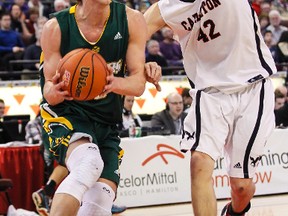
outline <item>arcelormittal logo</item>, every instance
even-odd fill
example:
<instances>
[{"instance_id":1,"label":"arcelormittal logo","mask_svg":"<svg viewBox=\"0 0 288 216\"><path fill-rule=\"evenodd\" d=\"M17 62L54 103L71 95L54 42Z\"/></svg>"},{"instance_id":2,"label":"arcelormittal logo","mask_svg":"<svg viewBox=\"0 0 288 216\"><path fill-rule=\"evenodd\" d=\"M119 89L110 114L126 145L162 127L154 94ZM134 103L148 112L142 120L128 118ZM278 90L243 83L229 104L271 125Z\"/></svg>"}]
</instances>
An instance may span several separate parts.
<instances>
[{"instance_id":1,"label":"arcelormittal logo","mask_svg":"<svg viewBox=\"0 0 288 216\"><path fill-rule=\"evenodd\" d=\"M180 152L174 148L166 144L158 144L157 147L157 153L154 154L150 156L142 162L142 166L144 166L150 161L157 157L161 157L165 164L168 164L168 162L166 158L165 159L165 155L174 155L180 158L184 158L184 155Z\"/></svg>"}]
</instances>

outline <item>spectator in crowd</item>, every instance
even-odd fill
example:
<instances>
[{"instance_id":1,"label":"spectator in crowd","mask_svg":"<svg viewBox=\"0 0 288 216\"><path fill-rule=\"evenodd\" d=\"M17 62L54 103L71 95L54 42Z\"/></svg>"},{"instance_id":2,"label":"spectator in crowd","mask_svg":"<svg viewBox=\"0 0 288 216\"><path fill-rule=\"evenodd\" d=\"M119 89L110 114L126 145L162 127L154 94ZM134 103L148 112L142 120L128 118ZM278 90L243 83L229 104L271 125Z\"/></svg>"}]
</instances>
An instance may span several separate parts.
<instances>
[{"instance_id":1,"label":"spectator in crowd","mask_svg":"<svg viewBox=\"0 0 288 216\"><path fill-rule=\"evenodd\" d=\"M26 41L28 40L29 41L33 35L34 34L30 33L26 25L25 20L26 20L26 16L21 10L20 6L16 4L13 4L11 7L11 12L10 10L11 16L11 29L20 33L23 40Z\"/></svg>"},{"instance_id":2,"label":"spectator in crowd","mask_svg":"<svg viewBox=\"0 0 288 216\"><path fill-rule=\"evenodd\" d=\"M28 3L28 7L30 8L34 7L38 8L39 12L39 17L45 16L45 17L49 18L49 14L51 13L51 8L50 8L42 3L41 0L29 0Z\"/></svg>"},{"instance_id":3,"label":"spectator in crowd","mask_svg":"<svg viewBox=\"0 0 288 216\"><path fill-rule=\"evenodd\" d=\"M280 128L284 128L288 127L288 103L285 103L282 107L276 110L274 110L275 116L276 127Z\"/></svg>"},{"instance_id":4,"label":"spectator in crowd","mask_svg":"<svg viewBox=\"0 0 288 216\"><path fill-rule=\"evenodd\" d=\"M35 26L34 24L36 33L35 32L36 42L28 46L25 50L23 59L26 60L37 60L37 62L23 64L24 71L31 71L36 70L38 71L40 66L40 62L39 61L42 49L40 48L41 37L43 26L47 21L48 20L45 16L38 18L36 25ZM27 74L23 73L21 77L23 79L37 79L39 78L39 74Z\"/></svg>"},{"instance_id":5,"label":"spectator in crowd","mask_svg":"<svg viewBox=\"0 0 288 216\"><path fill-rule=\"evenodd\" d=\"M10 12L4 12L0 17L0 23L1 27L0 34L0 69L3 70L9 70L9 60L11 60L22 59L23 57L24 48L24 44L21 37L19 33L11 29L10 24L11 26L11 17L9 13ZM15 77L16 79L20 79L20 75L19 77ZM1 79L5 79L8 77L4 77Z\"/></svg>"},{"instance_id":6,"label":"spectator in crowd","mask_svg":"<svg viewBox=\"0 0 288 216\"><path fill-rule=\"evenodd\" d=\"M275 51L274 59L276 63L288 63L288 31L283 31L279 40L276 46Z\"/></svg>"},{"instance_id":7,"label":"spectator in crowd","mask_svg":"<svg viewBox=\"0 0 288 216\"><path fill-rule=\"evenodd\" d=\"M123 122L119 123L118 127L120 131L120 136L123 137L128 137L129 135L129 128L133 123L135 127L142 127L143 124L141 119L139 115L133 113L132 110L133 105L135 100L135 97L133 96L126 96L128 95L124 96L124 101L122 117L122 121Z\"/></svg>"},{"instance_id":8,"label":"spectator in crowd","mask_svg":"<svg viewBox=\"0 0 288 216\"><path fill-rule=\"evenodd\" d=\"M275 89L279 91L284 95L285 99L285 104L288 103L288 90L286 86L284 85L280 85L282 86L279 86Z\"/></svg>"},{"instance_id":9,"label":"spectator in crowd","mask_svg":"<svg viewBox=\"0 0 288 216\"><path fill-rule=\"evenodd\" d=\"M4 10L9 11L11 11L11 8L13 4L17 4L20 8L22 13L24 13L27 18L29 15L29 8L27 2L28 1L22 0L5 0L4 3ZM3 2L2 0L1 2Z\"/></svg>"},{"instance_id":10,"label":"spectator in crowd","mask_svg":"<svg viewBox=\"0 0 288 216\"><path fill-rule=\"evenodd\" d=\"M146 46L147 50L146 58L146 62L155 62L162 67L167 67L168 65L166 60L162 53L160 51L159 41L155 40L152 39L148 41ZM165 75L164 72L163 75Z\"/></svg>"},{"instance_id":11,"label":"spectator in crowd","mask_svg":"<svg viewBox=\"0 0 288 216\"><path fill-rule=\"evenodd\" d=\"M276 49L277 46L272 44L272 39L273 35L271 31L270 30L266 30L264 34L263 35L264 41L270 50L271 53L274 59L275 59L275 55Z\"/></svg>"},{"instance_id":12,"label":"spectator in crowd","mask_svg":"<svg viewBox=\"0 0 288 216\"><path fill-rule=\"evenodd\" d=\"M35 42L36 41L35 30L35 26L37 23L38 18L39 20L39 12L38 8L34 7L33 8L29 8L29 18L25 20L25 24L27 28L27 29L31 35L31 37L26 39L24 42L26 46L27 46Z\"/></svg>"},{"instance_id":13,"label":"spectator in crowd","mask_svg":"<svg viewBox=\"0 0 288 216\"><path fill-rule=\"evenodd\" d=\"M170 131L170 134L181 134L182 130L183 122L187 114L183 112L184 107L183 102L182 96L178 93L177 92L173 92L168 95L167 100L166 109L156 113L152 116L151 122L151 126L154 127L158 127L164 130L166 130Z\"/></svg>"},{"instance_id":14,"label":"spectator in crowd","mask_svg":"<svg viewBox=\"0 0 288 216\"><path fill-rule=\"evenodd\" d=\"M188 113L190 107L192 103L192 98L189 92L191 90L188 88L183 88L181 96L182 96L184 107L184 112L187 113Z\"/></svg>"},{"instance_id":15,"label":"spectator in crowd","mask_svg":"<svg viewBox=\"0 0 288 216\"><path fill-rule=\"evenodd\" d=\"M268 15L271 10L271 2L267 1L263 1L260 6L261 8L261 12L260 16L263 14L267 14Z\"/></svg>"},{"instance_id":16,"label":"spectator in crowd","mask_svg":"<svg viewBox=\"0 0 288 216\"><path fill-rule=\"evenodd\" d=\"M6 133L5 133L2 121L2 119L4 115L5 107L5 103L3 99L0 99L0 144L6 143L6 142L10 139L6 137Z\"/></svg>"},{"instance_id":17,"label":"spectator in crowd","mask_svg":"<svg viewBox=\"0 0 288 216\"><path fill-rule=\"evenodd\" d=\"M38 27L40 28L36 28L36 35L35 33L36 38L36 42L28 46L25 50L23 59L26 60L39 60L40 58L41 52L42 50L40 44L41 41L42 27ZM23 65L24 69L29 70L38 70L39 68L39 62L36 63L26 64Z\"/></svg>"},{"instance_id":18,"label":"spectator in crowd","mask_svg":"<svg viewBox=\"0 0 288 216\"><path fill-rule=\"evenodd\" d=\"M288 30L288 28L287 27L280 24L281 22L281 16L279 12L280 11L275 10L271 10L269 13L269 21L270 25L266 28L266 30L270 30L272 32L273 36L272 40L272 44L275 45L277 44L279 40L281 35L283 32Z\"/></svg>"},{"instance_id":19,"label":"spectator in crowd","mask_svg":"<svg viewBox=\"0 0 288 216\"><path fill-rule=\"evenodd\" d=\"M68 3L64 0L55 0L54 3L54 12L57 12L62 10L70 6L70 4L66 4Z\"/></svg>"},{"instance_id":20,"label":"spectator in crowd","mask_svg":"<svg viewBox=\"0 0 288 216\"><path fill-rule=\"evenodd\" d=\"M269 18L268 14L261 14L259 17L259 21L262 35L264 35L264 34L267 30L266 28L268 27L270 23L269 22Z\"/></svg>"},{"instance_id":21,"label":"spectator in crowd","mask_svg":"<svg viewBox=\"0 0 288 216\"><path fill-rule=\"evenodd\" d=\"M261 2L262 4L263 0L252 0L251 3L252 7L256 13L258 17L261 13Z\"/></svg>"},{"instance_id":22,"label":"spectator in crowd","mask_svg":"<svg viewBox=\"0 0 288 216\"><path fill-rule=\"evenodd\" d=\"M42 144L42 134L41 117L39 112L38 114L35 118L35 119L29 121L25 127L25 139L28 144Z\"/></svg>"},{"instance_id":23,"label":"spectator in crowd","mask_svg":"<svg viewBox=\"0 0 288 216\"><path fill-rule=\"evenodd\" d=\"M180 45L173 37L173 32L170 28L166 27L165 26L162 30L162 34L164 39L160 43L160 51L163 55L167 61L169 66L183 66L182 54L181 50Z\"/></svg>"},{"instance_id":24,"label":"spectator in crowd","mask_svg":"<svg viewBox=\"0 0 288 216\"><path fill-rule=\"evenodd\" d=\"M275 93L274 91L275 97L275 105L274 110L278 110L279 109L285 105L285 99L286 99L284 94L282 94L282 93L279 89L275 89Z\"/></svg>"},{"instance_id":25,"label":"spectator in crowd","mask_svg":"<svg viewBox=\"0 0 288 216\"><path fill-rule=\"evenodd\" d=\"M5 109L5 104L4 100L0 98L0 121L1 121L4 115Z\"/></svg>"}]
</instances>

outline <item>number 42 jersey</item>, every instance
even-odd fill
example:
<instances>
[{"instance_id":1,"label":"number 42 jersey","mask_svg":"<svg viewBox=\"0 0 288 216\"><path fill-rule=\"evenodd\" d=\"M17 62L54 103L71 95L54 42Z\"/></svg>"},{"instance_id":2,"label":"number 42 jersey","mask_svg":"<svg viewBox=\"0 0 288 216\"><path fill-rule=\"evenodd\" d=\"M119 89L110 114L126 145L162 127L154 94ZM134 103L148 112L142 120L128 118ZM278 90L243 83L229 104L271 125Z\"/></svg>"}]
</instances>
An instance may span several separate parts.
<instances>
[{"instance_id":1,"label":"number 42 jersey","mask_svg":"<svg viewBox=\"0 0 288 216\"><path fill-rule=\"evenodd\" d=\"M184 60L184 68L188 77L193 83L196 89L203 89L213 87L225 93L231 93L239 90L254 82L258 81L271 75L277 72L274 61L269 49L264 42L260 31L259 22L256 14L247 0L160 0L158 3L160 13L166 24L172 28L180 43Z\"/></svg>"}]
</instances>

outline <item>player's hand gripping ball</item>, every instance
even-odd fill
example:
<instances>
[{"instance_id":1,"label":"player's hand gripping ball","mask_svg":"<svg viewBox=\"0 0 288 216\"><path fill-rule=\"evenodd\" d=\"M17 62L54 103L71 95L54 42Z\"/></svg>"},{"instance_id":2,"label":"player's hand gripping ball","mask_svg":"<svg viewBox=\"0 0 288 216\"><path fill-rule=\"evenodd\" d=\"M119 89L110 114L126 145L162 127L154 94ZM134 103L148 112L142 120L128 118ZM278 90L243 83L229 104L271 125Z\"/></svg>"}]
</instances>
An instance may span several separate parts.
<instances>
[{"instance_id":1,"label":"player's hand gripping ball","mask_svg":"<svg viewBox=\"0 0 288 216\"><path fill-rule=\"evenodd\" d=\"M60 75L60 81L64 80L65 84L63 90L67 90L74 99L80 101L91 100L103 93L104 87L107 83L106 78L109 73L107 68L107 64L101 55L89 49L82 48L73 50L65 55L59 62L57 70Z\"/></svg>"}]
</instances>

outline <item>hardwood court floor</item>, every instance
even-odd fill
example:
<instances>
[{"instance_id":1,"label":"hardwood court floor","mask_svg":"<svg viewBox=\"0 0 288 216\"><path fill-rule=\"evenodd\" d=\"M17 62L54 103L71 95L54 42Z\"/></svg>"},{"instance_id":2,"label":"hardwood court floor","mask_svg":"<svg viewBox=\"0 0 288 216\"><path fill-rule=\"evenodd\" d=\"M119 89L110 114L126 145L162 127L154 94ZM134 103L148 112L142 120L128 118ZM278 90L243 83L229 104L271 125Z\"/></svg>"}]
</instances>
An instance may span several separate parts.
<instances>
[{"instance_id":1,"label":"hardwood court floor","mask_svg":"<svg viewBox=\"0 0 288 216\"><path fill-rule=\"evenodd\" d=\"M288 216L288 194L281 194L283 195L260 196L253 198L252 203L252 208L246 216ZM180 204L166 205L147 207L131 208L120 214L115 214L115 216L193 216L192 209L190 203L186 203L184 204ZM227 204L227 200L219 200L218 203L218 214L219 216L223 206Z\"/></svg>"}]
</instances>

